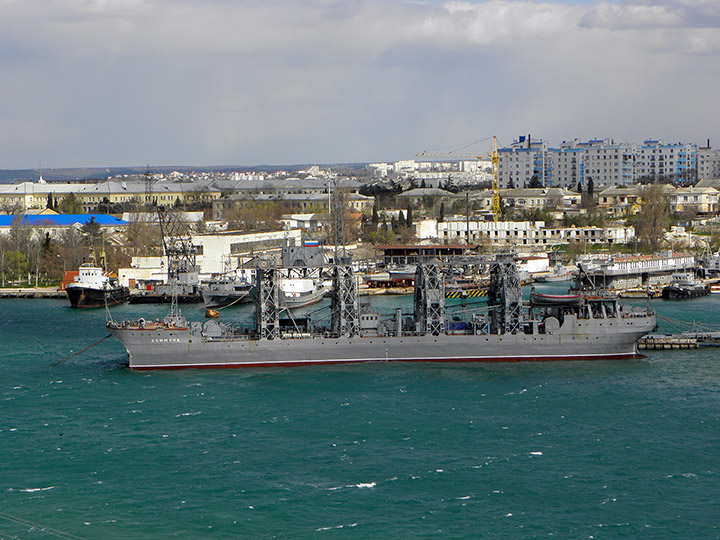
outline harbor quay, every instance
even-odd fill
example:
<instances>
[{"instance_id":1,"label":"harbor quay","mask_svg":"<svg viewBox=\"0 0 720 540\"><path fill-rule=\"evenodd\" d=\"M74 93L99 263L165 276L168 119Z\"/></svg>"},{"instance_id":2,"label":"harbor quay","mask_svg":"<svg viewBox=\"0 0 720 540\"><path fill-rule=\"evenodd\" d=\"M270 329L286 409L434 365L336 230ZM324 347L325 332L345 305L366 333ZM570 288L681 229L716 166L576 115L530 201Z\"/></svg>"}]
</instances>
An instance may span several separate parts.
<instances>
[{"instance_id":1,"label":"harbor quay","mask_svg":"<svg viewBox=\"0 0 720 540\"><path fill-rule=\"evenodd\" d=\"M34 288L25 287L23 288L6 288L0 289L0 298L27 298L50 299L54 298L61 299L67 298L67 294L64 290L60 290L56 287L42 287Z\"/></svg>"}]
</instances>

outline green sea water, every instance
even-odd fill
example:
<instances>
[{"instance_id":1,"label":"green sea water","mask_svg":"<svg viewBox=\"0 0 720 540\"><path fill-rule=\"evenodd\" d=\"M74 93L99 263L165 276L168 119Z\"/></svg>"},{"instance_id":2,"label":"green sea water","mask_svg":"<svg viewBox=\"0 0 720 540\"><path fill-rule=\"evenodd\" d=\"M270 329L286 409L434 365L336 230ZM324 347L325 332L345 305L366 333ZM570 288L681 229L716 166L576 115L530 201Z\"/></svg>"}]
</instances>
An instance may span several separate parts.
<instances>
[{"instance_id":1,"label":"green sea water","mask_svg":"<svg viewBox=\"0 0 720 540\"><path fill-rule=\"evenodd\" d=\"M630 361L493 364L376 364L258 369L130 372L123 347L112 339L54 368L51 363L106 336L103 310L72 310L57 300L1 300L0 309L0 539L71 538L117 540L151 539L338 538L637 539L720 538L720 348L647 353L647 358ZM663 316L720 324L720 296L682 301L652 301ZM167 306L123 306L110 309L114 318L163 315ZM386 306L408 305L408 298L382 298ZM185 307L186 316L201 319L201 308ZM249 317L242 308L222 318Z\"/></svg>"}]
</instances>

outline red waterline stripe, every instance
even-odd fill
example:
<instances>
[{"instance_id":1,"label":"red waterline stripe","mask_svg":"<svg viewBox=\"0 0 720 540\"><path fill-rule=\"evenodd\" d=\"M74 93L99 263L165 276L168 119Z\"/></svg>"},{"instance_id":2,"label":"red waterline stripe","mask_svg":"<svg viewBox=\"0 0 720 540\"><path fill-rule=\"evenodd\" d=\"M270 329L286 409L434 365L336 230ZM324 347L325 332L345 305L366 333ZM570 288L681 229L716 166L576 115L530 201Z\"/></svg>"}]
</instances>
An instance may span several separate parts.
<instances>
[{"instance_id":1,"label":"red waterline stripe","mask_svg":"<svg viewBox=\"0 0 720 540\"><path fill-rule=\"evenodd\" d=\"M531 356L485 357L461 358L405 359L401 358L368 360L336 360L269 362L245 363L203 364L164 365L150 366L131 366L131 370L142 371L163 369L167 370L186 369L217 369L258 367L262 368L275 367L295 367L313 365L325 365L378 362L431 362L454 363L467 363L471 362L488 363L531 362L570 361L615 360L628 360L646 357L637 353L620 353L616 354L580 356Z\"/></svg>"}]
</instances>

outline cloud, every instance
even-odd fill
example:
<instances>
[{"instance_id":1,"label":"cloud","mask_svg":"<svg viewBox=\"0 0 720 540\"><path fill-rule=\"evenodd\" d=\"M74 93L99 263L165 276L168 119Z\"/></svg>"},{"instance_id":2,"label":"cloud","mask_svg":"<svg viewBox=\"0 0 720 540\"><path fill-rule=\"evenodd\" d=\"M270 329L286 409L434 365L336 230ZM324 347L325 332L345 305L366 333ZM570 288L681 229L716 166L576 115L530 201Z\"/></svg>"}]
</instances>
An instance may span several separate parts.
<instances>
[{"instance_id":1,"label":"cloud","mask_svg":"<svg viewBox=\"0 0 720 540\"><path fill-rule=\"evenodd\" d=\"M581 25L588 28L625 29L671 28L707 28L716 29L720 28L720 3L714 0L636 0L638 1L615 4L601 2L592 8L581 20Z\"/></svg>"},{"instance_id":2,"label":"cloud","mask_svg":"<svg viewBox=\"0 0 720 540\"><path fill-rule=\"evenodd\" d=\"M706 109L719 78L711 68L720 50L718 2L708 0L642 1L580 5L551 1L511 0L420 2L393 0L0 0L0 149L0 168L35 166L39 160L48 166L162 164L275 163L393 160L410 157L417 151L497 134L505 144L519 132L559 140L580 136L628 139L654 136L675 139L712 136L716 128Z\"/></svg>"}]
</instances>

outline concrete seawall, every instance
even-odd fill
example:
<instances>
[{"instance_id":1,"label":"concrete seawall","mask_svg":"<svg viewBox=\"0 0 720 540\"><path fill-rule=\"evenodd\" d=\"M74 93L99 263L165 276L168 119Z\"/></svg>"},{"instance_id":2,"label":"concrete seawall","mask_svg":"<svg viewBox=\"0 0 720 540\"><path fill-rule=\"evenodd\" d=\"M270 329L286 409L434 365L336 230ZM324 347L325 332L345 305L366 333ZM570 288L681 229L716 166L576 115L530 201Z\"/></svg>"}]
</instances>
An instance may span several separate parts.
<instances>
[{"instance_id":1,"label":"concrete seawall","mask_svg":"<svg viewBox=\"0 0 720 540\"><path fill-rule=\"evenodd\" d=\"M46 288L6 288L0 289L0 298L54 298L63 299L67 298L66 292L58 290L57 287L50 287Z\"/></svg>"}]
</instances>

